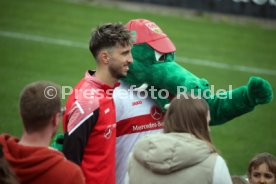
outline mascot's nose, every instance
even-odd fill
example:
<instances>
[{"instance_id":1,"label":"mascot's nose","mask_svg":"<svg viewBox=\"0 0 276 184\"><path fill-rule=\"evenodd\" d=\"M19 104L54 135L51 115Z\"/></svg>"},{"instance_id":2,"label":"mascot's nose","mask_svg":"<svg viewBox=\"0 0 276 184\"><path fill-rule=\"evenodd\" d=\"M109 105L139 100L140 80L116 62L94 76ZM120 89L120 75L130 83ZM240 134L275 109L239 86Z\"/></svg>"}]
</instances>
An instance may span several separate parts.
<instances>
[{"instance_id":1,"label":"mascot's nose","mask_svg":"<svg viewBox=\"0 0 276 184\"><path fill-rule=\"evenodd\" d=\"M202 78L201 80L200 78L200 83L203 88L204 89L208 89L209 87L209 83L206 79Z\"/></svg>"}]
</instances>

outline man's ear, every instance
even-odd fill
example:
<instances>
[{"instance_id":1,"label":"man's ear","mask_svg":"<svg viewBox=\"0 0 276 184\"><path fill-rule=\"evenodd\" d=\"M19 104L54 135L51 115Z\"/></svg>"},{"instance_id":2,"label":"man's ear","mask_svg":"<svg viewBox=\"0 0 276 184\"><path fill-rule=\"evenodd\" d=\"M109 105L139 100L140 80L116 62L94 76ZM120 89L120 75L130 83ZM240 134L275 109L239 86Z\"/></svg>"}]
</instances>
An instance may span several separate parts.
<instances>
[{"instance_id":1,"label":"man's ear","mask_svg":"<svg viewBox=\"0 0 276 184\"><path fill-rule=\"evenodd\" d=\"M104 64L108 64L110 59L110 55L107 50L104 50L100 51L100 52L98 56L100 62Z\"/></svg>"},{"instance_id":2,"label":"man's ear","mask_svg":"<svg viewBox=\"0 0 276 184\"><path fill-rule=\"evenodd\" d=\"M52 122L54 127L58 127L59 123L60 113L56 113L52 118Z\"/></svg>"}]
</instances>

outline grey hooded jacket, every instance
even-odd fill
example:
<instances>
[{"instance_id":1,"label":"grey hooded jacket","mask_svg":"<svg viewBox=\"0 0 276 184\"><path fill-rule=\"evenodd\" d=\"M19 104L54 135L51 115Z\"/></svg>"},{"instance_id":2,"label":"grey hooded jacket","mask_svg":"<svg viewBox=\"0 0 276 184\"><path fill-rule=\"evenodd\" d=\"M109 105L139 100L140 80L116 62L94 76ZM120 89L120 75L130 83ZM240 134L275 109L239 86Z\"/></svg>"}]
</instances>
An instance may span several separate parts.
<instances>
[{"instance_id":1,"label":"grey hooded jacket","mask_svg":"<svg viewBox=\"0 0 276 184\"><path fill-rule=\"evenodd\" d=\"M161 134L151 135L143 138L138 141L129 160L128 166L129 184L155 184L181 184L215 184L213 183L227 184L231 183L230 175L226 165L225 166L227 170L226 175L221 177L222 179L225 177L227 181L214 181L214 169L218 155L209 147L207 143L197 138L190 134L184 133L170 133L166 134Z\"/></svg>"}]
</instances>

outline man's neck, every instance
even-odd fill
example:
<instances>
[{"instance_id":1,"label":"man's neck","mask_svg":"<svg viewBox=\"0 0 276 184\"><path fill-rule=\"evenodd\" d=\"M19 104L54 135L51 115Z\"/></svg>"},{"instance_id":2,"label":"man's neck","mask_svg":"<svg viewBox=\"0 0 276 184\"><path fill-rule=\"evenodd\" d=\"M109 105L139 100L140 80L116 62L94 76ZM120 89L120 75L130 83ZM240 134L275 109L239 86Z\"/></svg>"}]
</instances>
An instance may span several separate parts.
<instances>
[{"instance_id":1,"label":"man's neck","mask_svg":"<svg viewBox=\"0 0 276 184\"><path fill-rule=\"evenodd\" d=\"M102 82L110 86L111 87L113 87L118 80L116 79L112 76L111 75L110 73L104 70L96 69L95 75L96 79L97 79Z\"/></svg>"},{"instance_id":2,"label":"man's neck","mask_svg":"<svg viewBox=\"0 0 276 184\"><path fill-rule=\"evenodd\" d=\"M30 134L24 131L24 132L19 142L19 144L26 146L39 147L48 147L51 139L51 134L44 132L38 132Z\"/></svg>"}]
</instances>

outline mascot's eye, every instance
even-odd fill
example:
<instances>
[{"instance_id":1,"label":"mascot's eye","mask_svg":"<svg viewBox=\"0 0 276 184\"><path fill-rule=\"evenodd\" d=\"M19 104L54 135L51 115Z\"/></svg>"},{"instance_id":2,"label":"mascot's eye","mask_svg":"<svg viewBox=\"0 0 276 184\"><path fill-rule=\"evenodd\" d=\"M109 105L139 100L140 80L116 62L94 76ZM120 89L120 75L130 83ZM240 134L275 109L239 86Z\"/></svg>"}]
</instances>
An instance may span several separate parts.
<instances>
[{"instance_id":1,"label":"mascot's eye","mask_svg":"<svg viewBox=\"0 0 276 184\"><path fill-rule=\"evenodd\" d=\"M158 61L164 61L165 59L165 54L163 54L159 59Z\"/></svg>"},{"instance_id":2,"label":"mascot's eye","mask_svg":"<svg viewBox=\"0 0 276 184\"><path fill-rule=\"evenodd\" d=\"M202 78L201 80L200 78L200 84L204 87L209 87L209 83L206 79Z\"/></svg>"},{"instance_id":3,"label":"mascot's eye","mask_svg":"<svg viewBox=\"0 0 276 184\"><path fill-rule=\"evenodd\" d=\"M160 52L155 51L155 55L156 61L160 62L164 62L166 58L166 54L158 53Z\"/></svg>"}]
</instances>

